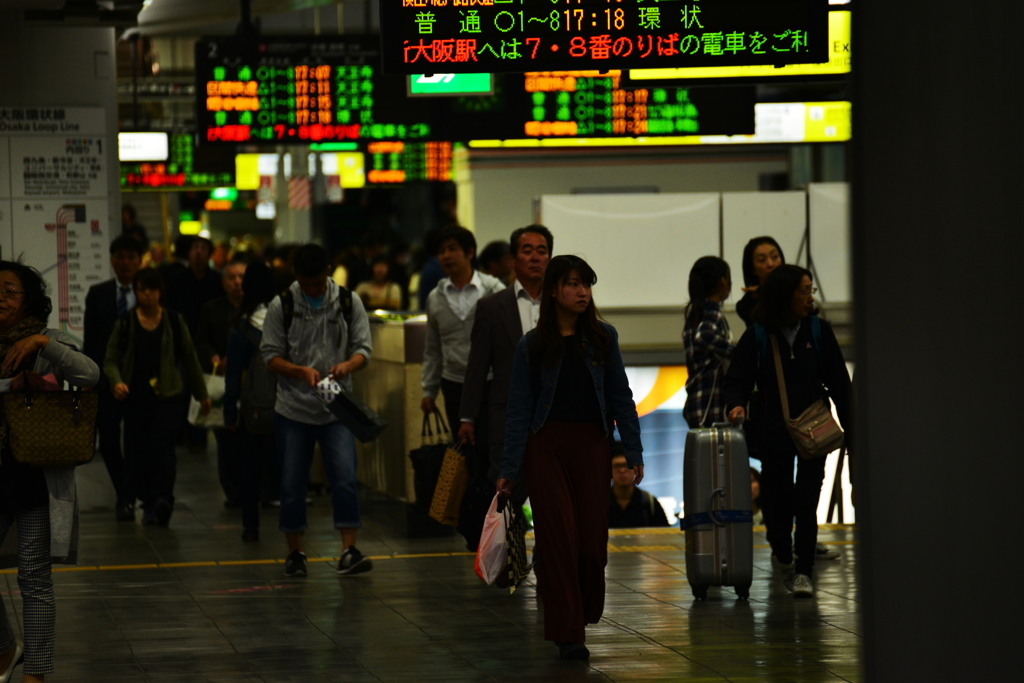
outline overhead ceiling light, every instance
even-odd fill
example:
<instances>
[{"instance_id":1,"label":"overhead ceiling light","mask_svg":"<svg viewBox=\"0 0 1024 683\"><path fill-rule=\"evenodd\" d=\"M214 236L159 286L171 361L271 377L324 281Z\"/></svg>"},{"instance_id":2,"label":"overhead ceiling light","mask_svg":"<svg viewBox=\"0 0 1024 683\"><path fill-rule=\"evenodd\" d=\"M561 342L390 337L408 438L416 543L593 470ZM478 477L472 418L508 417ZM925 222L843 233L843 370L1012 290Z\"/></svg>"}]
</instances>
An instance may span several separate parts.
<instances>
[{"instance_id":1,"label":"overhead ceiling light","mask_svg":"<svg viewBox=\"0 0 1024 683\"><path fill-rule=\"evenodd\" d=\"M99 6L95 0L66 0L63 8L54 10L36 9L25 9L24 16L26 22L37 25L73 27L129 27L137 25L137 16L142 7L142 2L116 3L114 10Z\"/></svg>"}]
</instances>

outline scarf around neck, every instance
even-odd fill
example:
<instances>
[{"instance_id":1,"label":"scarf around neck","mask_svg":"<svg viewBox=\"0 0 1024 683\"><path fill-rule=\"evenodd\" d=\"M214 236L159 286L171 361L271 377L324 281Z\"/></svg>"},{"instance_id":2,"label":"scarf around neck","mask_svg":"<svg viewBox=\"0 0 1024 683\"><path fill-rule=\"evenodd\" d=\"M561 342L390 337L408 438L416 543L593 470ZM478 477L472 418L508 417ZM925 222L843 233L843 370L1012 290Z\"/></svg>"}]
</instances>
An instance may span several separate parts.
<instances>
[{"instance_id":1,"label":"scarf around neck","mask_svg":"<svg viewBox=\"0 0 1024 683\"><path fill-rule=\"evenodd\" d=\"M25 338L40 333L46 326L44 322L34 317L26 317L11 328L4 332L0 332L0 359L3 359L15 344ZM5 379L11 378L25 369L23 366L7 371L0 370L0 378Z\"/></svg>"}]
</instances>

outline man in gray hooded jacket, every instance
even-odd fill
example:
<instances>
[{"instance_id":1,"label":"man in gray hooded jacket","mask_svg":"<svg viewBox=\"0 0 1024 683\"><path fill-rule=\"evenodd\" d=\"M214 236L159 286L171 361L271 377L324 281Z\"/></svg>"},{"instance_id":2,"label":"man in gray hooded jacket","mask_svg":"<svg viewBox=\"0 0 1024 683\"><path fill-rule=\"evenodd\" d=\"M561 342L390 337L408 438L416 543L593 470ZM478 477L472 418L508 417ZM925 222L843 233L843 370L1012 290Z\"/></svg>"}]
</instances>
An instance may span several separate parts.
<instances>
[{"instance_id":1,"label":"man in gray hooded jacket","mask_svg":"<svg viewBox=\"0 0 1024 683\"><path fill-rule=\"evenodd\" d=\"M341 532L343 551L336 573L344 575L362 573L372 568L372 562L356 548L357 529L361 526L356 477L356 453L353 434L341 424L314 392L316 384L331 375L345 388L352 389L351 373L366 366L371 354L369 323L362 302L328 278L330 262L327 252L317 244L305 244L293 255L293 266L297 279L283 296L292 300L291 322L285 322L286 307L279 295L269 305L263 329L261 352L268 368L278 375L274 425L276 446L282 466L281 487L280 530L285 533L289 552L285 569L285 576L305 576L307 572L301 537L307 527L305 502L309 472L315 441L320 444L325 469L331 489L334 525ZM345 298L351 299L350 323L345 320Z\"/></svg>"}]
</instances>

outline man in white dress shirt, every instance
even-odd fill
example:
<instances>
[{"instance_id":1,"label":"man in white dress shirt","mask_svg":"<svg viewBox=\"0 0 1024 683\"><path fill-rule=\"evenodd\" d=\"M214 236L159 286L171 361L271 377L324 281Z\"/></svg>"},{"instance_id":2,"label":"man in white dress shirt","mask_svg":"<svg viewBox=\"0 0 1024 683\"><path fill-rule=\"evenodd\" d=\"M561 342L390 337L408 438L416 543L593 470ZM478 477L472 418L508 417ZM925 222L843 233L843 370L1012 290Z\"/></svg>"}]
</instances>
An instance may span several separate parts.
<instances>
[{"instance_id":1,"label":"man in white dress shirt","mask_svg":"<svg viewBox=\"0 0 1024 683\"><path fill-rule=\"evenodd\" d=\"M454 225L443 229L437 237L437 256L446 275L428 296L426 302L427 328L421 384L424 396L420 407L426 414L436 410L435 399L439 391L444 395L446 417L453 432L458 428L459 412L477 302L482 298L502 290L506 286L495 278L475 269L472 264L476 253L476 243L472 232L462 227Z\"/></svg>"}]
</instances>

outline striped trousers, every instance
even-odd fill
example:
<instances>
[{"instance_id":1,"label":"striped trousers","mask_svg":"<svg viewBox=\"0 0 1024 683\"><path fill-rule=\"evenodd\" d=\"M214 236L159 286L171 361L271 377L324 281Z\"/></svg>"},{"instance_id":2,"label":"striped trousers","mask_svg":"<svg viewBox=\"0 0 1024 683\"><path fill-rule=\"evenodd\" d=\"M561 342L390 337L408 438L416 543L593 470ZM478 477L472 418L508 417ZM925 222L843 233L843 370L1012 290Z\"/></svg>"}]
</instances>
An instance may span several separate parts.
<instances>
[{"instance_id":1,"label":"striped trousers","mask_svg":"<svg viewBox=\"0 0 1024 683\"><path fill-rule=\"evenodd\" d=\"M37 675L52 673L55 636L56 605L51 573L49 508L45 506L16 514L0 512L0 543L5 538L9 529L16 523L18 535L18 570L17 579L23 603L25 654L23 673ZM15 644L15 634L8 619L6 607L0 607L0 651L5 651Z\"/></svg>"}]
</instances>

